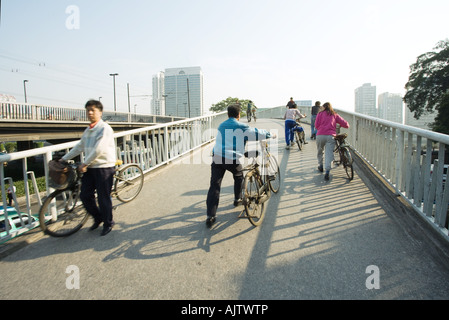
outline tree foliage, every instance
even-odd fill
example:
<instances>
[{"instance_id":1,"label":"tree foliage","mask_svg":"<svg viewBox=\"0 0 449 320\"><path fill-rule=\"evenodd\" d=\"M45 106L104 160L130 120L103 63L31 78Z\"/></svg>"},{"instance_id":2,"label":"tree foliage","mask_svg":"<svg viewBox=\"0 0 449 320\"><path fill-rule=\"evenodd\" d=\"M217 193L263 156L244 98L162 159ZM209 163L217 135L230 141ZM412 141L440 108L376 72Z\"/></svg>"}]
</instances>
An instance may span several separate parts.
<instances>
[{"instance_id":1,"label":"tree foliage","mask_svg":"<svg viewBox=\"0 0 449 320\"><path fill-rule=\"evenodd\" d=\"M422 114L437 111L437 116L432 126L432 130L444 133L449 132L449 124L448 120L449 106L449 39L439 42L432 52L428 52L423 54L418 57L416 63L410 66L410 71L409 80L405 86L407 91L404 97L404 101L407 105L410 111L414 113L414 118L419 119Z\"/></svg>"},{"instance_id":2,"label":"tree foliage","mask_svg":"<svg viewBox=\"0 0 449 320\"><path fill-rule=\"evenodd\" d=\"M249 100L247 99L243 100L238 98L230 97L228 97L228 98L217 103L212 105L212 106L209 110L216 113L224 111L226 111L228 106L232 104L238 103L242 106L242 111L245 112L246 111Z\"/></svg>"}]
</instances>

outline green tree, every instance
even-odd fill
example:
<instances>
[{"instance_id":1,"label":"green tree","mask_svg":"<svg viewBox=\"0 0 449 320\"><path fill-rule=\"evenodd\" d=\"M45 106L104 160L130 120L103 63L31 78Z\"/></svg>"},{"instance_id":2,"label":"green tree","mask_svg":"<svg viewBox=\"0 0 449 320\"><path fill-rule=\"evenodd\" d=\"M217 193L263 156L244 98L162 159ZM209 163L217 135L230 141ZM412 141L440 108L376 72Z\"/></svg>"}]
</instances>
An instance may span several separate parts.
<instances>
[{"instance_id":1,"label":"green tree","mask_svg":"<svg viewBox=\"0 0 449 320\"><path fill-rule=\"evenodd\" d=\"M410 71L409 80L405 86L407 91L404 97L404 101L407 105L410 111L414 113L414 118L419 119L423 114L437 111L437 115L434 122L431 126L432 130L443 133L449 134L449 39L438 42L433 52L428 52L423 54L418 57L416 63L410 66Z\"/></svg>"},{"instance_id":2,"label":"green tree","mask_svg":"<svg viewBox=\"0 0 449 320\"><path fill-rule=\"evenodd\" d=\"M239 103L242 107L242 111L245 112L246 111L249 100L248 99L244 100L236 98L230 97L228 97L228 98L217 103L212 105L212 106L209 110L216 113L224 111L226 111L228 106L235 103Z\"/></svg>"}]
</instances>

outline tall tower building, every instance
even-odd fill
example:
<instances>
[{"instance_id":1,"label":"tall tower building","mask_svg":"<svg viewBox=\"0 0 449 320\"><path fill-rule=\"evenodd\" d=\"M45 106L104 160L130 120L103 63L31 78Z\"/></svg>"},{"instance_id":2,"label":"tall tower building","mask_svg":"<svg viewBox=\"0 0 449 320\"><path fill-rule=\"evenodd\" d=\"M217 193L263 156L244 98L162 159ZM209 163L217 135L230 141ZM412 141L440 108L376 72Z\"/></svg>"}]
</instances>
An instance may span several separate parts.
<instances>
[{"instance_id":1,"label":"tall tower building","mask_svg":"<svg viewBox=\"0 0 449 320\"><path fill-rule=\"evenodd\" d=\"M355 112L375 117L377 117L376 100L376 86L371 86L371 83L366 83L360 87L355 90Z\"/></svg>"},{"instance_id":2,"label":"tall tower building","mask_svg":"<svg viewBox=\"0 0 449 320\"><path fill-rule=\"evenodd\" d=\"M403 124L403 102L401 94L394 94L386 92L379 95L378 98L378 116L383 119Z\"/></svg>"},{"instance_id":3,"label":"tall tower building","mask_svg":"<svg viewBox=\"0 0 449 320\"><path fill-rule=\"evenodd\" d=\"M156 115L165 115L165 102L164 89L165 85L164 80L165 76L163 71L159 72L155 75L153 75L152 82L152 92L153 90L151 108L152 106L151 114Z\"/></svg>"},{"instance_id":4,"label":"tall tower building","mask_svg":"<svg viewBox=\"0 0 449 320\"><path fill-rule=\"evenodd\" d=\"M165 95L165 115L169 116L190 117L197 117L203 115L203 74L200 67L186 67L184 68L173 68L165 69Z\"/></svg>"}]
</instances>

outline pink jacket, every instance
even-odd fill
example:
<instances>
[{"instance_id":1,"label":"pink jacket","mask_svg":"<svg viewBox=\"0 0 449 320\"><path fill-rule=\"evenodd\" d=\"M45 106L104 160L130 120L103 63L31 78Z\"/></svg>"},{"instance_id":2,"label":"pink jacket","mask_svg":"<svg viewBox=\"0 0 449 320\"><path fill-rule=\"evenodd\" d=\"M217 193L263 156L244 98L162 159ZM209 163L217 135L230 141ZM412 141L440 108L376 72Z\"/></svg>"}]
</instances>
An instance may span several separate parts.
<instances>
[{"instance_id":1,"label":"pink jacket","mask_svg":"<svg viewBox=\"0 0 449 320\"><path fill-rule=\"evenodd\" d=\"M327 113L329 112L323 111L319 113L318 114L316 118L315 125L315 126L317 130L317 135L331 135L335 136L336 134L336 124L340 124L341 127L345 128L349 128L349 125L347 121L337 114L331 115Z\"/></svg>"}]
</instances>

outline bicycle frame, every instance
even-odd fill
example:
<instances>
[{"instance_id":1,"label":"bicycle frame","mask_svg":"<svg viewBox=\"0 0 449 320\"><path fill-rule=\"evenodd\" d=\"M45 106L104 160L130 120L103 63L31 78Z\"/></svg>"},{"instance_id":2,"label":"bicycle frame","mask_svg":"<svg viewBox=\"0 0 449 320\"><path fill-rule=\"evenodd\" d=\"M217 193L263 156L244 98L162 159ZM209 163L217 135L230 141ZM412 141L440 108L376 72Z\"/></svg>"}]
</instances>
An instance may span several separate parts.
<instances>
[{"instance_id":1,"label":"bicycle frame","mask_svg":"<svg viewBox=\"0 0 449 320\"><path fill-rule=\"evenodd\" d=\"M260 145L262 150L262 159L260 162L257 160L259 157L259 152L257 149L254 156L250 155L252 154L246 153L249 157L253 158L252 163L243 169L244 171L255 172L255 179L260 178L262 182L262 186L259 189L257 193L263 195L258 199L256 201L258 204L266 202L271 196L271 190L269 186L267 167L268 163L266 159L268 153L267 149L269 144L265 141L260 141ZM262 167L262 170L258 169Z\"/></svg>"}]
</instances>

